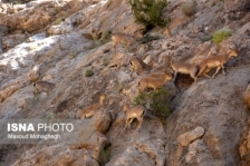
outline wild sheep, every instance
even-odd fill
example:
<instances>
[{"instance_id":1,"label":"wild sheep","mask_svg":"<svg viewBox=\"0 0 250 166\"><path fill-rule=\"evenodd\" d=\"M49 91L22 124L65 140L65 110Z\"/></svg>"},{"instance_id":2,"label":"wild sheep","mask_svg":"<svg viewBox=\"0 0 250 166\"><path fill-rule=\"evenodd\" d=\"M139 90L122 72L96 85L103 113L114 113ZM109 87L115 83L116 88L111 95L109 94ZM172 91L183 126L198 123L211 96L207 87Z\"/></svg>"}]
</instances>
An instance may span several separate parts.
<instances>
[{"instance_id":1,"label":"wild sheep","mask_svg":"<svg viewBox=\"0 0 250 166\"><path fill-rule=\"evenodd\" d=\"M171 66L174 72L174 76L173 80L174 82L178 73L184 74L188 74L194 79L195 83L197 79L196 74L197 74L199 70L198 66L197 66L193 64L181 62L173 61L171 62Z\"/></svg>"},{"instance_id":2,"label":"wild sheep","mask_svg":"<svg viewBox=\"0 0 250 166\"><path fill-rule=\"evenodd\" d=\"M142 106L129 107L128 106L126 103L123 108L124 113L125 111L126 117L126 121L124 129L125 131L128 125L129 125L130 128L130 125L135 117L139 122L139 126L138 124L137 130L139 130L141 126L143 121L143 117L145 113L145 108Z\"/></svg>"},{"instance_id":3,"label":"wild sheep","mask_svg":"<svg viewBox=\"0 0 250 166\"><path fill-rule=\"evenodd\" d=\"M126 50L128 47L129 46L135 42L135 38L134 37L127 34L121 33L112 33L112 40L114 44L114 49L116 53L116 48L118 43L123 44L127 45L126 46Z\"/></svg>"},{"instance_id":4,"label":"wild sheep","mask_svg":"<svg viewBox=\"0 0 250 166\"><path fill-rule=\"evenodd\" d=\"M232 49L228 54L220 55L216 56L212 56L205 59L201 61L200 66L199 64L200 68L199 73L197 75L198 77L203 75L208 77L211 78L211 76L210 76L206 74L214 68L217 68L215 72L212 77L212 78L214 78L217 73L218 73L221 68L224 75L225 73L224 68L224 64L232 57L237 57L238 55L238 51L236 49Z\"/></svg>"},{"instance_id":5,"label":"wild sheep","mask_svg":"<svg viewBox=\"0 0 250 166\"><path fill-rule=\"evenodd\" d=\"M166 82L172 79L172 75L170 75L166 73L162 72L163 73L159 73L155 74L157 73L152 74L147 77L141 79L139 83L139 87L140 87L139 91L142 92L147 88L153 88L154 90L154 91L159 88L163 87Z\"/></svg>"},{"instance_id":6,"label":"wild sheep","mask_svg":"<svg viewBox=\"0 0 250 166\"><path fill-rule=\"evenodd\" d=\"M98 96L99 98L99 102L97 103L95 103L87 107L82 110L80 110L80 119L83 119L92 117L97 110L102 109L101 107L103 106L105 97L103 94L99 94Z\"/></svg>"},{"instance_id":7,"label":"wild sheep","mask_svg":"<svg viewBox=\"0 0 250 166\"><path fill-rule=\"evenodd\" d=\"M137 74L140 74L145 71L150 69L150 66L149 66L140 59L141 58L136 57L132 57L129 62L130 62L131 67L134 72L135 70Z\"/></svg>"},{"instance_id":8,"label":"wild sheep","mask_svg":"<svg viewBox=\"0 0 250 166\"><path fill-rule=\"evenodd\" d=\"M37 82L32 85L37 89L38 94L39 93L44 92L46 92L48 96L51 91L55 86L55 84L45 81L37 81Z\"/></svg>"}]
</instances>

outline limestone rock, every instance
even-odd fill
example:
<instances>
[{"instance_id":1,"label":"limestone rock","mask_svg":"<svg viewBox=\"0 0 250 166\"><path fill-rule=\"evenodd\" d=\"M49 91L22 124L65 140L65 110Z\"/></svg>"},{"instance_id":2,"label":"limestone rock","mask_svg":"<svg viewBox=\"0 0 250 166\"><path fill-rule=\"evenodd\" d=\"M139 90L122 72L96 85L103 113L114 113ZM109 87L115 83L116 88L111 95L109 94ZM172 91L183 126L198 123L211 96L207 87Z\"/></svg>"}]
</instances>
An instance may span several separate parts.
<instances>
[{"instance_id":1,"label":"limestone rock","mask_svg":"<svg viewBox=\"0 0 250 166\"><path fill-rule=\"evenodd\" d=\"M245 91L242 96L245 103L250 110L250 85L248 85L247 89Z\"/></svg>"},{"instance_id":2,"label":"limestone rock","mask_svg":"<svg viewBox=\"0 0 250 166\"><path fill-rule=\"evenodd\" d=\"M58 145L56 146L44 147L37 149L33 148L23 153L23 157L16 161L13 165L14 166L38 165L43 165L60 166L72 164L75 165L90 165L97 166L99 165L96 160L95 160L91 157L86 149L81 149L76 151L72 150L69 150L67 147Z\"/></svg>"},{"instance_id":3,"label":"limestone rock","mask_svg":"<svg viewBox=\"0 0 250 166\"><path fill-rule=\"evenodd\" d=\"M110 113L106 111L102 111L104 112L99 117L96 123L95 130L96 131L100 132L101 133L105 133L108 129L111 123L111 120Z\"/></svg>"},{"instance_id":4,"label":"limestone rock","mask_svg":"<svg viewBox=\"0 0 250 166\"><path fill-rule=\"evenodd\" d=\"M242 11L246 10L245 11L249 10L250 6L250 2L247 0L236 0L232 2L226 1L224 3L224 10L228 12L231 11Z\"/></svg>"},{"instance_id":5,"label":"limestone rock","mask_svg":"<svg viewBox=\"0 0 250 166\"><path fill-rule=\"evenodd\" d=\"M8 49L13 47L17 45L18 44L22 43L23 42L27 39L27 35L23 34L13 34L15 35L10 35L3 38L2 41L3 49Z\"/></svg>"},{"instance_id":6,"label":"limestone rock","mask_svg":"<svg viewBox=\"0 0 250 166\"><path fill-rule=\"evenodd\" d=\"M26 83L27 85L27 81L25 80L21 81L18 81L10 85L6 88L0 91L0 102L2 102L9 97L15 92L18 90L19 90L25 86Z\"/></svg>"},{"instance_id":7,"label":"limestone rock","mask_svg":"<svg viewBox=\"0 0 250 166\"><path fill-rule=\"evenodd\" d=\"M150 119L144 118L142 126L138 131L131 129L126 130L126 132L120 130L124 127L125 120L124 123L120 123L120 118L118 117L117 119L119 122L115 123L116 125L111 127L110 131L108 135L112 144L117 146L113 150L114 154L117 154L117 157L111 159L106 165L109 166L117 165L115 166L124 165L144 165L148 166L152 165L163 166L166 159L164 153L164 129L159 119L158 118Z\"/></svg>"},{"instance_id":8,"label":"limestone rock","mask_svg":"<svg viewBox=\"0 0 250 166\"><path fill-rule=\"evenodd\" d=\"M40 77L39 70L40 70L39 66L34 66L29 72L29 78L30 82L36 82L39 78Z\"/></svg>"},{"instance_id":9,"label":"limestone rock","mask_svg":"<svg viewBox=\"0 0 250 166\"><path fill-rule=\"evenodd\" d=\"M8 27L4 26L0 26L0 37L3 37L7 35L8 33Z\"/></svg>"},{"instance_id":10,"label":"limestone rock","mask_svg":"<svg viewBox=\"0 0 250 166\"><path fill-rule=\"evenodd\" d=\"M241 160L241 164L242 166L246 166L249 165L250 161L250 134L249 127L248 129L244 131L241 137L239 149L240 156Z\"/></svg>"},{"instance_id":11,"label":"limestone rock","mask_svg":"<svg viewBox=\"0 0 250 166\"><path fill-rule=\"evenodd\" d=\"M203 130L205 129L199 126L195 128L196 129L190 131L183 134L178 137L178 142L183 146L187 146L192 142L197 139L198 139L202 136L203 136L205 131Z\"/></svg>"},{"instance_id":12,"label":"limestone rock","mask_svg":"<svg viewBox=\"0 0 250 166\"><path fill-rule=\"evenodd\" d=\"M198 7L197 13L191 17L185 17L180 9L185 0L170 1L163 11L163 18L170 21L165 27L149 28L145 31L144 25L136 23L130 4L125 0L58 0L54 1L40 0L18 0L22 4L17 4L12 0L13 6L9 10L6 0L2 0L0 7L0 113L1 119L16 118L36 118L75 119L77 110L94 102L93 96L99 91L104 92L107 99L102 110L98 110L91 118L83 119L79 136L75 135L78 142L71 146L58 144L44 145L1 145L0 152L1 165L37 165L53 166L64 165L72 165L76 166L89 165L93 166L102 165L113 166L130 165L137 166L141 165L174 166L206 166L249 165L249 124L245 121L249 116L243 100L249 105L247 91L243 93L249 83L250 64L249 51L249 29L250 25L249 2L245 0L224 1L212 0L195 0ZM146 73L139 76L129 70L129 60L132 55L145 59L152 67L150 73L157 70L170 70L170 57L177 60L191 62L198 66L200 61L206 57L225 53L234 46L239 52L239 57L229 60L225 65L227 75L218 74L216 78L210 79L202 77L194 85L192 79L187 75L178 74L175 82L169 81L164 87L168 93L164 100L169 106L171 114L165 119L145 116L142 126L138 131L135 130L137 121L133 121L130 128L124 131L125 115L122 111L123 102L133 105L138 94L138 82ZM138 41L134 46L126 50L120 44L115 54L110 36L104 40L100 40L100 35L109 31L129 34L136 37ZM31 83L38 80L45 80L57 84L48 97L33 94L34 88ZM229 28L233 30L233 35L215 46L211 39L214 32L223 28ZM96 73L91 77L86 77L85 72L90 69ZM145 37L140 40L141 34L154 36L154 40L149 40ZM150 101L146 98L146 108L150 108ZM236 46L226 43L235 42ZM171 32L171 37L166 30L167 29Z\"/></svg>"}]
</instances>

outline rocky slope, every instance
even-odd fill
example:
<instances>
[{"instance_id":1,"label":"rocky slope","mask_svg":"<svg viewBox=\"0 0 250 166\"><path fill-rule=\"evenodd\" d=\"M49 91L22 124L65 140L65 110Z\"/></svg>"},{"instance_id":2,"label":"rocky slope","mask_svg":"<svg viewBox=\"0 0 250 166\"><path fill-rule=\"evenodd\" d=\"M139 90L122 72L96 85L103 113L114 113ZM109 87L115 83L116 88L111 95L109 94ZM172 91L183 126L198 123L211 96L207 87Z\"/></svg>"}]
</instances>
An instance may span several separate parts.
<instances>
[{"instance_id":1,"label":"rocky slope","mask_svg":"<svg viewBox=\"0 0 250 166\"><path fill-rule=\"evenodd\" d=\"M106 95L103 111L99 111L91 118L84 120L86 124L83 128L85 134L81 138L81 144L69 146L59 144L47 145L0 145L0 165L14 165L18 166L41 165L55 165L59 166L70 165L121 165L194 166L209 166L250 165L250 138L249 134L250 126L248 109L245 104L242 95L249 83L250 42L250 4L248 0L223 1L196 0L197 12L192 16L185 16L180 8L185 0L170 0L168 5L164 10L164 17L173 20L165 27L152 29L147 34L154 36L156 40L137 43L135 48L128 50L119 45L115 54L112 41L105 38L107 31L121 32L137 36L138 32L145 32L144 27L134 21L133 15L130 7L125 0L94 0L66 0L50 1L40 0L36 1L21 1L17 4L9 5L10 2L1 1L0 12L0 118L5 119L12 118L17 119L34 118L77 119L79 110L97 101L97 95L100 91ZM220 72L213 80L202 76L195 84L189 76L179 74L175 82L169 81L164 87L168 93L166 100L171 111L170 115L164 119L154 116L150 118L144 118L143 124L140 130L135 130L136 121L128 130L124 131L125 115L122 108L125 103L133 105L135 98L139 95L137 84L144 75L138 75L131 71L129 64L130 56L136 56L143 59L150 57L157 62L157 66L171 71L170 63L164 63L170 56L177 60L191 62L197 64L215 49L221 54L227 52L232 42L240 54L237 58L228 61L226 65L226 76ZM38 80L45 80L56 84L55 88L48 95L44 93L36 94L32 84ZM209 40L213 33L221 28L227 28L233 30L233 35L219 44L214 44ZM171 31L171 36L163 34L167 27Z\"/></svg>"}]
</instances>

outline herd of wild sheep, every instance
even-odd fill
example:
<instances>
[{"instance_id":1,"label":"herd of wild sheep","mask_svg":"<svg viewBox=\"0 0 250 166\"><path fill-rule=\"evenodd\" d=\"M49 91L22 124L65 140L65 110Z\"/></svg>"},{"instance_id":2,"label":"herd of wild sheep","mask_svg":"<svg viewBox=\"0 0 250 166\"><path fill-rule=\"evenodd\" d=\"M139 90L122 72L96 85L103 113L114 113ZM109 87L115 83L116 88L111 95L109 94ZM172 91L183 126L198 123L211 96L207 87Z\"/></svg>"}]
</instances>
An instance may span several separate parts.
<instances>
[{"instance_id":1,"label":"herd of wild sheep","mask_svg":"<svg viewBox=\"0 0 250 166\"><path fill-rule=\"evenodd\" d=\"M159 70L155 71L140 79L139 84L138 82L140 94L148 88L151 88L155 90L163 87L167 81L171 80L175 81L176 77L178 73L191 75L189 76L194 79L195 83L199 77L204 76L212 78L207 74L213 69L217 69L212 76L213 79L218 73L221 68L224 75L225 73L224 68L224 64L232 57L237 57L238 55L237 47L234 43L233 47L229 47L223 55L210 56L202 60L199 64L195 64L177 61L170 59L170 65L174 73L174 78L171 73L166 72L167 65L164 70ZM129 127L135 117L139 121L138 130L141 126L143 121L143 117L145 113L145 108L142 106L129 107L126 103L123 108L126 115L126 120L124 129L126 129L129 124ZM89 106L84 109L80 110L79 114L79 118L83 119L92 117L96 111L102 109L105 96L102 94L98 94L99 102L96 103ZM114 52L116 52L117 43L124 44L127 48L131 45L135 43L135 37L122 33L112 33L112 39L114 46ZM133 56L129 62L132 69L134 71L138 74L140 74L146 71L149 71L152 67L147 64L142 60L139 57ZM44 81L37 81L34 85L39 93L42 91L48 93L53 89L55 85L51 83ZM245 95L245 98L250 98L249 95Z\"/></svg>"}]
</instances>

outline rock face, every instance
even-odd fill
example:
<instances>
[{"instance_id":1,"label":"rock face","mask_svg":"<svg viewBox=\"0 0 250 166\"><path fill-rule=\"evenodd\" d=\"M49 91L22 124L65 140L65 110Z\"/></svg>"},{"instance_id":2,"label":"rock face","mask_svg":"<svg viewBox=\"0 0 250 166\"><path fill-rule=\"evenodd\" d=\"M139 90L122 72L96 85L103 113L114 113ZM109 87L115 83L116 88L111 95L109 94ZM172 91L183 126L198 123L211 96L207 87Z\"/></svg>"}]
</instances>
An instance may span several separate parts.
<instances>
[{"instance_id":1,"label":"rock face","mask_svg":"<svg viewBox=\"0 0 250 166\"><path fill-rule=\"evenodd\" d=\"M184 147L189 145L190 143L204 135L204 129L201 127L199 126L195 128L195 129L181 135L177 138L177 139L181 146L185 146Z\"/></svg>"},{"instance_id":2,"label":"rock face","mask_svg":"<svg viewBox=\"0 0 250 166\"><path fill-rule=\"evenodd\" d=\"M243 94L242 96L244 101L248 108L249 110L250 108L250 87L249 84L246 90Z\"/></svg>"},{"instance_id":3,"label":"rock face","mask_svg":"<svg viewBox=\"0 0 250 166\"><path fill-rule=\"evenodd\" d=\"M87 150L83 149L81 150L71 151L68 149L64 147L60 146L50 146L49 148L47 147L39 148L39 150L38 151L35 147L29 150L24 153L22 159L15 162L13 165L17 166L20 165L50 165L56 166L70 165L68 164L75 165L89 165L98 166L99 164L88 154ZM56 156L54 155L57 154Z\"/></svg>"},{"instance_id":4,"label":"rock face","mask_svg":"<svg viewBox=\"0 0 250 166\"><path fill-rule=\"evenodd\" d=\"M224 9L227 11L245 11L249 10L250 6L250 2L246 0L237 0L233 2L228 2L228 1L224 3Z\"/></svg>"},{"instance_id":5,"label":"rock face","mask_svg":"<svg viewBox=\"0 0 250 166\"><path fill-rule=\"evenodd\" d=\"M172 18L170 22L164 27L157 27L147 31L144 26L135 21L131 8L126 0L93 0L24 1L17 4L13 1L6 1L0 2L0 115L1 119L76 119L78 110L97 102L96 95L101 92L106 97L101 109L96 111L92 117L83 120L84 124L81 128L78 142L71 145L63 145L55 143L48 145L0 145L0 165L11 165L18 166L35 165L54 166L72 165L76 166L87 165L96 165L118 166L122 165L165 166L221 166L236 165L249 166L250 160L249 156L250 150L249 100L250 46L249 0L221 1L196 0L197 10L193 16L185 16L181 6L187 1L181 0L172 0L163 11L164 18ZM195 84L189 75L179 74L175 81L170 80L162 87L167 93L163 95L161 90L152 91L148 89L143 93L139 93L138 84L141 79L154 72L162 70L172 73L171 64L172 60L192 63L199 67L200 61L209 56L226 55L231 47L237 49L239 56L226 62L225 66L226 74L218 73L214 79L199 77ZM136 131L137 120L132 121L130 129L124 130L126 116L122 110L124 103L134 106L143 104L147 109L141 128ZM121 44L117 45L116 53L108 31L125 33L135 37L137 42L127 49ZM145 61L152 68L138 75L130 69L129 61L133 55ZM211 38L214 32L224 28L231 29L233 33L219 44L214 44ZM54 82L55 86L48 94L41 93L37 94L33 84L38 81ZM143 38L139 38L137 32L143 32ZM214 74L212 69L209 75Z\"/></svg>"}]
</instances>

